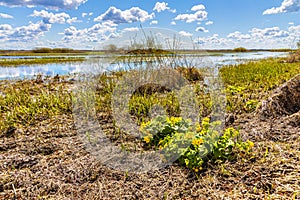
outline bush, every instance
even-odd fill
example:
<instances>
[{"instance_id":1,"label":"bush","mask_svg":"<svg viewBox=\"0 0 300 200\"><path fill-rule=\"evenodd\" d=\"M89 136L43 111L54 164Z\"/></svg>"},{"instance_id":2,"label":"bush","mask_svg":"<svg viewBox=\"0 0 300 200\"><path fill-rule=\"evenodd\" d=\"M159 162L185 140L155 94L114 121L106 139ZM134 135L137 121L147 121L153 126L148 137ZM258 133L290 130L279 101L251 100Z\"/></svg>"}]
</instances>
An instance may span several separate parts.
<instances>
[{"instance_id":1,"label":"bush","mask_svg":"<svg viewBox=\"0 0 300 200\"><path fill-rule=\"evenodd\" d=\"M178 160L180 164L189 168L197 172L202 169L203 164L210 162L215 163L235 159L238 153L248 153L250 149L255 145L250 141L243 142L239 137L240 132L232 128L227 128L222 135L217 131L216 127L220 125L220 122L210 122L209 118L204 118L201 125L197 123L198 124L193 125L190 120L186 120L180 117L167 117L159 116L146 123L142 123L141 130L144 134L143 140L148 147L153 147L156 149L164 149L166 152L173 153L180 153L181 156ZM186 142L190 142L189 147L183 149L180 145L188 143ZM165 154L168 156L168 153Z\"/></svg>"},{"instance_id":2,"label":"bush","mask_svg":"<svg viewBox=\"0 0 300 200\"><path fill-rule=\"evenodd\" d=\"M249 51L245 48L243 47L239 47L232 50L235 52L246 52Z\"/></svg>"}]
</instances>

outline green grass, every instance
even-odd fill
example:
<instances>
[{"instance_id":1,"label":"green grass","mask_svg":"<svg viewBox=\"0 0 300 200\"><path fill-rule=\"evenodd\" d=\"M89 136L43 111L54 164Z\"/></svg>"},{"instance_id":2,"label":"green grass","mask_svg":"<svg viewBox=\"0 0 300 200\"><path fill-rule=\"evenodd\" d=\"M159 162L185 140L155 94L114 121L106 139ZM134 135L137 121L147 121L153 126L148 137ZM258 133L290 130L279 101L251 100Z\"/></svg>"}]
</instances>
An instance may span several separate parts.
<instances>
[{"instance_id":1,"label":"green grass","mask_svg":"<svg viewBox=\"0 0 300 200\"><path fill-rule=\"evenodd\" d=\"M12 84L6 84L6 86L1 88L0 99L0 134L11 128L16 128L20 126L26 126L31 125L35 123L49 118L56 115L63 114L70 114L72 109L71 94L63 88L62 84L57 83L53 82L48 84L40 84L33 81L20 81Z\"/></svg>"},{"instance_id":2,"label":"green grass","mask_svg":"<svg viewBox=\"0 0 300 200\"><path fill-rule=\"evenodd\" d=\"M300 73L299 63L285 63L280 59L264 59L266 60L255 61L243 64L226 66L220 69L220 73L226 88L227 102L227 111L234 112L253 111L253 109L247 110L247 104L254 103L254 101L259 101L268 96L270 92L278 86L291 78L296 75Z\"/></svg>"},{"instance_id":3,"label":"green grass","mask_svg":"<svg viewBox=\"0 0 300 200\"><path fill-rule=\"evenodd\" d=\"M85 60L85 58L83 57L44 57L43 58L39 58L17 59L0 59L0 66L9 67L13 66L26 65L44 64L55 63L74 62L81 62Z\"/></svg>"},{"instance_id":4,"label":"green grass","mask_svg":"<svg viewBox=\"0 0 300 200\"><path fill-rule=\"evenodd\" d=\"M70 114L72 110L72 93L67 90L69 83L51 81L48 83L40 83L36 80L18 81L13 83L1 81L0 88L0 133L5 131L10 127L26 126L51 117L52 116L62 114ZM220 72L225 86L227 98L227 111L237 113L252 112L261 100L268 97L271 91L300 72L299 64L295 63L284 63L276 59L269 59L244 64L228 66L221 68ZM178 100L172 92L163 93L155 92L150 94L138 93L132 95L128 105L131 115L135 118L137 123L144 122L150 119L148 115L153 105L158 104L165 108L170 116L179 116L180 110ZM125 72L117 72L107 75L100 75L99 82L96 92L96 100L95 105L97 112L112 114L111 103L114 88L118 80ZM198 81L191 81L195 86L195 93L199 103L202 114L207 115L211 106L209 97L205 92L205 88L199 87ZM189 74L182 72L185 77Z\"/></svg>"}]
</instances>

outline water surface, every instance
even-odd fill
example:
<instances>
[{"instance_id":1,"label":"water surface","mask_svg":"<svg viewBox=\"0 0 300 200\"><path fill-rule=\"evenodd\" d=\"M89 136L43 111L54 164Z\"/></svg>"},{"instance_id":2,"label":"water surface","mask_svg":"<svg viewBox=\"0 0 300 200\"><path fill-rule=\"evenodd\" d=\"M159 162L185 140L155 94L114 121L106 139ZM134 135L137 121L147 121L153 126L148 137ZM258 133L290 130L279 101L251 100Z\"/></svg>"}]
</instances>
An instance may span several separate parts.
<instances>
[{"instance_id":1,"label":"water surface","mask_svg":"<svg viewBox=\"0 0 300 200\"><path fill-rule=\"evenodd\" d=\"M85 62L63 63L31 65L24 65L13 67L0 67L0 79L18 79L31 78L39 74L48 76L63 75L70 75L80 73L85 73L93 71L95 68L100 67L101 63L104 58L103 56L86 56L87 61ZM245 61L261 59L271 57L283 57L287 55L287 53L277 52L247 52L245 53L225 53L219 56L202 56L203 62L208 62L214 66L222 66L232 64L238 64ZM120 63L112 62L105 60L106 66L102 66L107 70L116 70L130 66L135 66L134 63ZM0 56L0 59L10 59L33 58L41 58L41 56ZM193 55L190 59L194 59L196 55ZM186 55L186 59L188 60L190 56Z\"/></svg>"}]
</instances>

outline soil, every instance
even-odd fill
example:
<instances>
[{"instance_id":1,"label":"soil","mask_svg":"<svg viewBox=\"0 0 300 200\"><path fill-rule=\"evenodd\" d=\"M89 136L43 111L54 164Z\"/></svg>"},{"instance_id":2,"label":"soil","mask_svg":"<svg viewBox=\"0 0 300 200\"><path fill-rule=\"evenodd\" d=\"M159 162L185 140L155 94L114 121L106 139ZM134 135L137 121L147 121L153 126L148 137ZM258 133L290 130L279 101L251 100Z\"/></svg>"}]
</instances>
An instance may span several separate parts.
<instances>
[{"instance_id":1,"label":"soil","mask_svg":"<svg viewBox=\"0 0 300 200\"><path fill-rule=\"evenodd\" d=\"M127 173L112 169L102 164L87 152L78 136L72 115L60 115L40 122L34 125L10 130L0 138L0 199L300 199L300 132L299 75L276 90L255 112L232 117L227 124L240 129L243 139L250 139L255 145L252 154L245 156L241 155L237 160L223 163L219 165L208 164L201 172L195 173L175 163L165 168L142 174Z\"/></svg>"}]
</instances>

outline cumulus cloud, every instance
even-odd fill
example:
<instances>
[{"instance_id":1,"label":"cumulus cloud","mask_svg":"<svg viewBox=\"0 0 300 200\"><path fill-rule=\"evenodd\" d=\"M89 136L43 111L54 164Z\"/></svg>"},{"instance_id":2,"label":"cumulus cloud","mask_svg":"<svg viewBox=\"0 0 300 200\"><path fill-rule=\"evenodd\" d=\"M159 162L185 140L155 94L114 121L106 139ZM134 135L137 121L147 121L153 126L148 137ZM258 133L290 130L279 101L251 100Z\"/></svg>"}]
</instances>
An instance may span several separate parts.
<instances>
[{"instance_id":1,"label":"cumulus cloud","mask_svg":"<svg viewBox=\"0 0 300 200\"><path fill-rule=\"evenodd\" d=\"M87 13L83 12L81 16L84 18L84 17L93 15L93 12Z\"/></svg>"},{"instance_id":2,"label":"cumulus cloud","mask_svg":"<svg viewBox=\"0 0 300 200\"><path fill-rule=\"evenodd\" d=\"M294 26L290 26L288 29L289 32L291 36L293 36L295 38L300 37L300 25L296 26L292 25Z\"/></svg>"},{"instance_id":3,"label":"cumulus cloud","mask_svg":"<svg viewBox=\"0 0 300 200\"><path fill-rule=\"evenodd\" d=\"M217 34L213 34L212 36L204 37L199 37L193 41L197 44L201 44L202 45L204 44L208 46L209 47L214 48L215 46L216 45L225 47L225 42L226 44L227 40L223 38L219 38L219 35Z\"/></svg>"},{"instance_id":4,"label":"cumulus cloud","mask_svg":"<svg viewBox=\"0 0 300 200\"><path fill-rule=\"evenodd\" d=\"M0 18L11 19L13 19L13 16L3 13L0 13Z\"/></svg>"},{"instance_id":5,"label":"cumulus cloud","mask_svg":"<svg viewBox=\"0 0 300 200\"><path fill-rule=\"evenodd\" d=\"M139 22L137 21L143 22L150 19L153 19L155 15L154 14L154 13L149 14L148 12L143 10L138 7L133 7L127 10L121 11L123 10L117 9L118 8L112 6L103 14L94 19L95 22L101 22L110 21L116 24L128 23Z\"/></svg>"},{"instance_id":6,"label":"cumulus cloud","mask_svg":"<svg viewBox=\"0 0 300 200\"><path fill-rule=\"evenodd\" d=\"M43 18L43 22L46 24L52 24L56 23L63 24L67 23L72 24L70 23L78 22L77 17L74 17L72 18L67 14L63 12L64 13L57 13L55 14L44 10L38 11L34 10L33 14L32 14L29 16L35 17L39 17Z\"/></svg>"},{"instance_id":7,"label":"cumulus cloud","mask_svg":"<svg viewBox=\"0 0 300 200\"><path fill-rule=\"evenodd\" d=\"M88 0L0 0L0 6L17 7L32 7L41 6L52 9L77 9L78 7L79 6L87 1Z\"/></svg>"},{"instance_id":8,"label":"cumulus cloud","mask_svg":"<svg viewBox=\"0 0 300 200\"><path fill-rule=\"evenodd\" d=\"M168 8L168 3L162 2L157 2L154 7L153 10L159 12L166 10L169 10L170 8L169 6Z\"/></svg>"},{"instance_id":9,"label":"cumulus cloud","mask_svg":"<svg viewBox=\"0 0 300 200\"><path fill-rule=\"evenodd\" d=\"M173 21L172 20L171 25L176 25L176 23L177 22Z\"/></svg>"},{"instance_id":10,"label":"cumulus cloud","mask_svg":"<svg viewBox=\"0 0 300 200\"><path fill-rule=\"evenodd\" d=\"M204 24L207 25L212 25L213 23L213 21L208 21Z\"/></svg>"},{"instance_id":11,"label":"cumulus cloud","mask_svg":"<svg viewBox=\"0 0 300 200\"><path fill-rule=\"evenodd\" d=\"M279 37L277 38L285 37L289 36L289 32L282 30L281 31L279 27L273 27L269 28L262 29L256 28L254 28L250 31L252 36L261 38L264 37Z\"/></svg>"},{"instance_id":12,"label":"cumulus cloud","mask_svg":"<svg viewBox=\"0 0 300 200\"><path fill-rule=\"evenodd\" d=\"M263 15L272 14L284 13L291 12L296 12L300 10L300 0L283 0L281 6L277 7L273 7L264 11L263 14Z\"/></svg>"},{"instance_id":13,"label":"cumulus cloud","mask_svg":"<svg viewBox=\"0 0 300 200\"><path fill-rule=\"evenodd\" d=\"M202 32L206 33L209 32L208 30L203 27L197 27L195 30L195 31Z\"/></svg>"},{"instance_id":14,"label":"cumulus cloud","mask_svg":"<svg viewBox=\"0 0 300 200\"><path fill-rule=\"evenodd\" d=\"M51 27L51 24L46 24L42 22L44 21L40 21L36 23L31 22L27 25L16 27L12 27L11 25L7 24L1 24L0 27L0 42L16 42L19 44L18 42L24 42L30 44L32 44L33 41L37 41L40 37L44 35L44 33L49 31ZM21 48L17 44L16 48ZM9 43L6 43L7 47L9 46Z\"/></svg>"},{"instance_id":15,"label":"cumulus cloud","mask_svg":"<svg viewBox=\"0 0 300 200\"><path fill-rule=\"evenodd\" d=\"M13 29L11 25L7 24L0 24L0 31L4 31L11 30Z\"/></svg>"},{"instance_id":16,"label":"cumulus cloud","mask_svg":"<svg viewBox=\"0 0 300 200\"><path fill-rule=\"evenodd\" d=\"M125 28L121 31L124 32L135 32L139 30L139 28L135 27L128 27L130 28Z\"/></svg>"},{"instance_id":17,"label":"cumulus cloud","mask_svg":"<svg viewBox=\"0 0 300 200\"><path fill-rule=\"evenodd\" d=\"M150 25L153 25L154 23L154 25L158 24L158 21L156 20L154 20L150 22Z\"/></svg>"},{"instance_id":18,"label":"cumulus cloud","mask_svg":"<svg viewBox=\"0 0 300 200\"><path fill-rule=\"evenodd\" d=\"M201 4L197 5L196 5L191 8L191 12L192 11L205 10L205 6Z\"/></svg>"},{"instance_id":19,"label":"cumulus cloud","mask_svg":"<svg viewBox=\"0 0 300 200\"><path fill-rule=\"evenodd\" d=\"M168 3L164 2L156 2L155 7L154 5L153 11L161 12L167 10L174 13L176 12L176 9L170 9L172 8L168 7Z\"/></svg>"},{"instance_id":20,"label":"cumulus cloud","mask_svg":"<svg viewBox=\"0 0 300 200\"><path fill-rule=\"evenodd\" d=\"M43 36L45 32L49 31L51 27L51 24L46 24L41 21L37 23L31 23L27 26L16 27L8 36L9 40L12 41L19 41L26 42L34 40L41 36Z\"/></svg>"},{"instance_id":21,"label":"cumulus cloud","mask_svg":"<svg viewBox=\"0 0 300 200\"><path fill-rule=\"evenodd\" d=\"M190 9L195 12L191 14L180 14L175 17L175 20L179 20L186 21L188 23L190 23L196 21L202 21L207 19L208 12L205 10L205 6L204 6L202 4L194 6Z\"/></svg>"},{"instance_id":22,"label":"cumulus cloud","mask_svg":"<svg viewBox=\"0 0 300 200\"><path fill-rule=\"evenodd\" d=\"M242 34L241 32L237 31L234 32L229 34L228 33L227 38L228 38L236 40L242 40L249 39L252 37L248 34Z\"/></svg>"},{"instance_id":23,"label":"cumulus cloud","mask_svg":"<svg viewBox=\"0 0 300 200\"><path fill-rule=\"evenodd\" d=\"M181 31L177 33L180 35L186 37L190 37L194 34L184 31Z\"/></svg>"},{"instance_id":24,"label":"cumulus cloud","mask_svg":"<svg viewBox=\"0 0 300 200\"><path fill-rule=\"evenodd\" d=\"M114 26L110 26L107 24L100 24L98 23L89 28L79 29L73 26L69 26L71 27L65 29L63 33L61 33L65 36L61 39L64 41L71 42L77 41L75 42L99 42L100 40L104 40L108 38L113 36L112 33L114 33L116 31L116 27Z\"/></svg>"}]
</instances>

